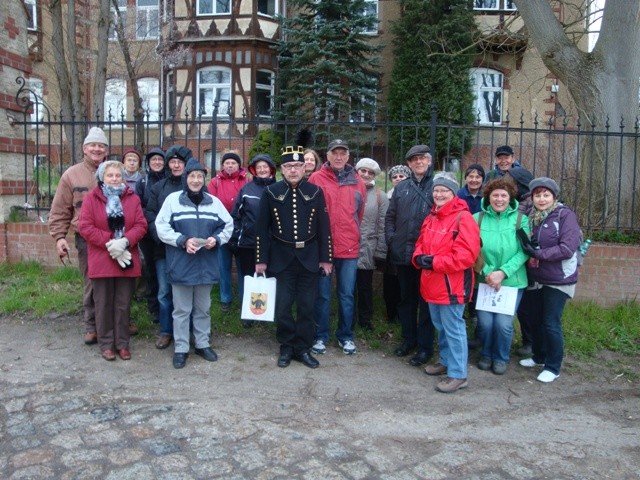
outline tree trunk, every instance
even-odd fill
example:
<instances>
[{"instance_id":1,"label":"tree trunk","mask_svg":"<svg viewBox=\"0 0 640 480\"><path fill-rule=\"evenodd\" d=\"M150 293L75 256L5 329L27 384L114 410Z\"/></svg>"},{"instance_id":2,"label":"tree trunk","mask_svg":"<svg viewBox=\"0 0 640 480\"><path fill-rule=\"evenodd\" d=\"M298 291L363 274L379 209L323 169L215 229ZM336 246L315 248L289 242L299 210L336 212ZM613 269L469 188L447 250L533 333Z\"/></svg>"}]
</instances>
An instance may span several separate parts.
<instances>
[{"instance_id":1,"label":"tree trunk","mask_svg":"<svg viewBox=\"0 0 640 480\"><path fill-rule=\"evenodd\" d=\"M578 110L581 126L586 129L602 133L608 123L611 130L618 131L623 128L626 133L634 132L634 123L638 114L638 93L640 89L640 57L637 53L640 48L640 2L633 0L610 1L606 3L599 38L592 52L584 52L568 35L552 10L552 4L547 0L516 0L518 10L528 31L530 42L538 51L545 65L566 87ZM632 138L621 144L606 144L606 136L594 136L593 141L585 142L581 152L583 161L580 172L581 186L591 185L591 189L580 188L580 208L602 219L602 228L611 225L612 219L619 220L621 212L611 212L608 205L615 205L612 197L622 194L623 203L630 204L638 189L635 179L639 177L640 171L634 163L636 143ZM625 223L632 223L630 207L622 214Z\"/></svg>"},{"instance_id":2,"label":"tree trunk","mask_svg":"<svg viewBox=\"0 0 640 480\"><path fill-rule=\"evenodd\" d=\"M110 19L110 0L100 0L100 4L99 15L97 25L97 51L95 69L95 73L93 81L92 107L91 116L97 120L106 119L106 112L104 112L104 102L106 83L108 52L108 35ZM119 12L116 2L116 12Z\"/></svg>"},{"instance_id":3,"label":"tree trunk","mask_svg":"<svg viewBox=\"0 0 640 480\"><path fill-rule=\"evenodd\" d=\"M84 110L82 105L79 87L79 80L77 74L77 51L75 43L75 33L68 34L67 38L73 39L71 45L67 45L69 52L69 64L65 52L65 38L63 25L62 0L52 0L47 6L51 15L52 29L52 45L54 60L54 65L59 93L62 120L70 122L75 118L79 118ZM66 123L64 127L64 132L70 153L70 160L73 164L82 157L82 146L84 134L78 124ZM75 13L71 8L75 6L74 1L70 0L69 5L68 17L75 17ZM75 20L71 24L75 30ZM76 72L75 78L71 72Z\"/></svg>"}]
</instances>

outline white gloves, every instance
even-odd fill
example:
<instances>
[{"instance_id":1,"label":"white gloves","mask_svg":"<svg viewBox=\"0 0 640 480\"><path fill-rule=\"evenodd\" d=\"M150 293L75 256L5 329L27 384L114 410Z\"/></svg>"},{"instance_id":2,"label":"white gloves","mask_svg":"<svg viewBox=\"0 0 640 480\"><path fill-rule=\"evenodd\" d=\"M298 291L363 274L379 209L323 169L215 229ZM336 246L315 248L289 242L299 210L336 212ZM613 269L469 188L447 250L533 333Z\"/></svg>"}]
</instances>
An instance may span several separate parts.
<instances>
[{"instance_id":1,"label":"white gloves","mask_svg":"<svg viewBox=\"0 0 640 480\"><path fill-rule=\"evenodd\" d=\"M129 243L125 236L119 239L113 239L105 244L110 255L112 259L116 259L122 255L126 250L129 245Z\"/></svg>"},{"instance_id":2,"label":"white gloves","mask_svg":"<svg viewBox=\"0 0 640 480\"><path fill-rule=\"evenodd\" d=\"M131 253L127 250L125 250L121 255L115 258L115 260L119 263L120 267L124 269L131 265L131 261L132 257Z\"/></svg>"}]
</instances>

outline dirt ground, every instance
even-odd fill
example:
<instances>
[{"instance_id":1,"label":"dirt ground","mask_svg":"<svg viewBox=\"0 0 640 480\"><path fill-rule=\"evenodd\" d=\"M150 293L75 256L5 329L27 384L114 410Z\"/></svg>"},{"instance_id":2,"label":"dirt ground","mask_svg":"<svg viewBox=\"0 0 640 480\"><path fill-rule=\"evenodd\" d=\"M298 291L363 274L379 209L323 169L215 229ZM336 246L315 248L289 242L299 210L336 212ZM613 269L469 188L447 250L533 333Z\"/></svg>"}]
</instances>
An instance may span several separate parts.
<instances>
[{"instance_id":1,"label":"dirt ground","mask_svg":"<svg viewBox=\"0 0 640 480\"><path fill-rule=\"evenodd\" d=\"M559 379L548 386L535 381L537 372L518 367L513 358L506 376L497 376L469 365L469 388L449 396L434 391L436 381L402 359L362 347L355 356L346 356L335 345L318 357L322 366L314 371L294 362L286 369L276 368L278 346L270 335L212 338L220 360L211 364L192 354L183 370L171 368L172 350L158 351L150 339L132 339L132 361L105 362L95 346L82 345L80 318L29 319L5 316L0 323L0 478L127 478L390 479L640 479L640 396L638 359L631 359L618 371L609 367L611 359L604 355L602 365L587 365L568 358Z\"/></svg>"}]
</instances>

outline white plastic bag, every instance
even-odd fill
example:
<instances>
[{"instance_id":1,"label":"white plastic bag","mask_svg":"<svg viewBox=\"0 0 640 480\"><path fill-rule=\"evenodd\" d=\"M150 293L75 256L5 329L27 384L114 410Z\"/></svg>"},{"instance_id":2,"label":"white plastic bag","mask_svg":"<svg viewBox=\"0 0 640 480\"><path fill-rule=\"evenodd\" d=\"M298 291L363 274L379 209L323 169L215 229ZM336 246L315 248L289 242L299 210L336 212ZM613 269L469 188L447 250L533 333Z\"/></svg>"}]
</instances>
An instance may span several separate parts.
<instances>
[{"instance_id":1,"label":"white plastic bag","mask_svg":"<svg viewBox=\"0 0 640 480\"><path fill-rule=\"evenodd\" d=\"M260 275L254 273L254 276L244 276L244 290L241 315L241 320L249 320L266 321L270 322L274 321L276 294L276 279Z\"/></svg>"}]
</instances>

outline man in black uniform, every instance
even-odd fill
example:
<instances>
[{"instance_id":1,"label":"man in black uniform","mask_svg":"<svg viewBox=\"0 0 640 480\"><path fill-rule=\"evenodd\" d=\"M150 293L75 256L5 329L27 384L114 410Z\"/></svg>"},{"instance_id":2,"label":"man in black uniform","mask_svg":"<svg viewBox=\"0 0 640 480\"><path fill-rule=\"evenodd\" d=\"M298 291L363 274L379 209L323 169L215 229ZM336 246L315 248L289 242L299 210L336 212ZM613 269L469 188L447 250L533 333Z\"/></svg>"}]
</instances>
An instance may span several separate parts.
<instances>
[{"instance_id":1,"label":"man in black uniform","mask_svg":"<svg viewBox=\"0 0 640 480\"><path fill-rule=\"evenodd\" d=\"M284 179L267 187L262 195L256 227L256 274L268 272L277 279L275 318L277 326L276 336L281 348L277 364L284 369L294 359L311 368L317 368L320 364L310 353L315 334L314 303L317 295L319 274L330 275L332 267L332 249L329 219L323 193L320 188L304 180L304 168L303 147L287 147L282 152L281 168ZM297 307L297 318L293 317L292 309L294 302Z\"/></svg>"}]
</instances>

